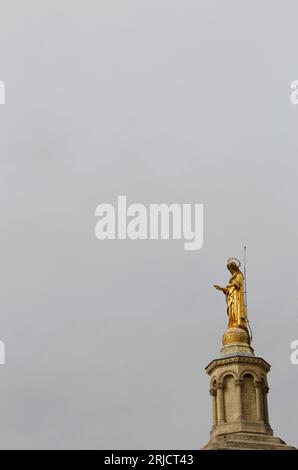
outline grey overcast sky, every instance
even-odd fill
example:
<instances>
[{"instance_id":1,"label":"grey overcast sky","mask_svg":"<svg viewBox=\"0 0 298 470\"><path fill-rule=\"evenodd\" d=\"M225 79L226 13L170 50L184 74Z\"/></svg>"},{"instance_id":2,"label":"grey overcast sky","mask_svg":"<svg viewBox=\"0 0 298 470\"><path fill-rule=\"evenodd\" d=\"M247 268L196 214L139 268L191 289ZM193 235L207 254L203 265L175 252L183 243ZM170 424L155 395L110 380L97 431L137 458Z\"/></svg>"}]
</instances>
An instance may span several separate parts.
<instances>
[{"instance_id":1,"label":"grey overcast sky","mask_svg":"<svg viewBox=\"0 0 298 470\"><path fill-rule=\"evenodd\" d=\"M226 259L231 256L242 258L242 245L248 246L248 300L255 352L271 363L269 405L270 421L276 435L297 447L297 409L298 367L290 363L290 343L298 337L297 237L298 106L290 104L290 83L297 78L298 5L295 1L219 0L83 0L2 0L0 20L0 79L6 83L6 104L0 107L0 184L1 236L0 337L6 345L6 364L0 367L0 448L26 448L152 448L199 448L208 442L212 416L206 365L219 354L221 337L227 324L224 297L211 286L227 282ZM205 212L204 247L199 251L184 251L182 241L98 241L94 235L96 205L104 201L114 204L120 194L126 194L128 202L203 203Z\"/></svg>"}]
</instances>

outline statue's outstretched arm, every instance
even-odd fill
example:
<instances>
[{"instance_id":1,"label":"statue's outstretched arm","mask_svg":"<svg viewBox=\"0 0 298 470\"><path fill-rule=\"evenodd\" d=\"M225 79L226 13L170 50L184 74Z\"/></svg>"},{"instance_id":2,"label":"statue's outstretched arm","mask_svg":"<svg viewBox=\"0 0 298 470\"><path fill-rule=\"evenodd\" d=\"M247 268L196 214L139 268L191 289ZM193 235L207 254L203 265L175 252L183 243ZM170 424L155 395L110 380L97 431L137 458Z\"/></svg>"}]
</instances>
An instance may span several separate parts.
<instances>
[{"instance_id":1,"label":"statue's outstretched arm","mask_svg":"<svg viewBox=\"0 0 298 470\"><path fill-rule=\"evenodd\" d=\"M216 289L222 291L225 295L227 292L227 288L219 286L220 285L214 285L214 286Z\"/></svg>"}]
</instances>

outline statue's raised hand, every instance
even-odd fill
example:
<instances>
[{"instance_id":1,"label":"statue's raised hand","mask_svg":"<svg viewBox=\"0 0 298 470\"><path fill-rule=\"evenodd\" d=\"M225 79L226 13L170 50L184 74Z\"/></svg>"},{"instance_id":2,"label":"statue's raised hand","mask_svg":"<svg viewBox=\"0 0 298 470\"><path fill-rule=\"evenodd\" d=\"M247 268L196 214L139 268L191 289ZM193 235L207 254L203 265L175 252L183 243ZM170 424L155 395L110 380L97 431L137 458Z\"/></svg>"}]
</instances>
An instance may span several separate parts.
<instances>
[{"instance_id":1,"label":"statue's raised hand","mask_svg":"<svg viewBox=\"0 0 298 470\"><path fill-rule=\"evenodd\" d=\"M212 286L216 288L215 289L222 291L224 293L226 293L226 288L224 288L218 285L217 285Z\"/></svg>"}]
</instances>

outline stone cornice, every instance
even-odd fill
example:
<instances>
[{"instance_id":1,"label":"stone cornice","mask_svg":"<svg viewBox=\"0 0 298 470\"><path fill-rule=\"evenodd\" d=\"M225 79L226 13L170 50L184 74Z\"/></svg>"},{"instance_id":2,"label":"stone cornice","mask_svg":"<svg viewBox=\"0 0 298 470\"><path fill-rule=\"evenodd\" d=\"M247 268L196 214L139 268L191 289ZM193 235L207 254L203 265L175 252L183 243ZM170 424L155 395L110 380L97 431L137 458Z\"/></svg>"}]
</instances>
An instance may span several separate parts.
<instances>
[{"instance_id":1,"label":"stone cornice","mask_svg":"<svg viewBox=\"0 0 298 470\"><path fill-rule=\"evenodd\" d=\"M235 355L235 356L223 358L216 359L211 362L205 369L208 374L210 374L215 368L226 365L234 364L236 363L241 364L245 363L246 364L255 364L260 366L266 370L266 372L269 372L271 366L262 358L253 356L251 356Z\"/></svg>"}]
</instances>

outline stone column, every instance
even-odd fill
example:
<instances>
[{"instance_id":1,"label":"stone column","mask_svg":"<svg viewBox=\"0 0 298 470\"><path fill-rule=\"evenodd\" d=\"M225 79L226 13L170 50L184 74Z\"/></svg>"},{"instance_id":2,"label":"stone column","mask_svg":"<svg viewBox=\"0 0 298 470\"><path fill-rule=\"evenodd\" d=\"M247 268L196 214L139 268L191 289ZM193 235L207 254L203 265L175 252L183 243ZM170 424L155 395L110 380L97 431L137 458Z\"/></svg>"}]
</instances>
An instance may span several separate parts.
<instances>
[{"instance_id":1,"label":"stone column","mask_svg":"<svg viewBox=\"0 0 298 470\"><path fill-rule=\"evenodd\" d=\"M242 403L241 388L243 381L242 379L237 379L236 381L235 379L236 389L237 405L237 409L236 414L237 412L237 418L235 418L239 421L241 421L242 417Z\"/></svg>"},{"instance_id":2,"label":"stone column","mask_svg":"<svg viewBox=\"0 0 298 470\"><path fill-rule=\"evenodd\" d=\"M257 421L262 421L263 419L262 399L262 382L258 380L255 381L256 397L256 409Z\"/></svg>"},{"instance_id":3,"label":"stone column","mask_svg":"<svg viewBox=\"0 0 298 470\"><path fill-rule=\"evenodd\" d=\"M224 403L224 397L223 393L224 393L222 384L218 384L217 387L217 406L218 414L217 412L218 420L219 424L223 424L225 422Z\"/></svg>"},{"instance_id":4,"label":"stone column","mask_svg":"<svg viewBox=\"0 0 298 470\"><path fill-rule=\"evenodd\" d=\"M265 423L269 425L269 421L268 404L268 398L267 396L269 391L269 387L267 386L265 386L263 390L264 390L264 419Z\"/></svg>"},{"instance_id":5,"label":"stone column","mask_svg":"<svg viewBox=\"0 0 298 470\"><path fill-rule=\"evenodd\" d=\"M213 426L216 426L217 424L217 411L216 394L216 390L215 388L211 388L210 390L210 394L212 398L212 408L213 422Z\"/></svg>"}]
</instances>

